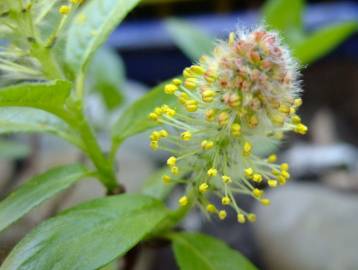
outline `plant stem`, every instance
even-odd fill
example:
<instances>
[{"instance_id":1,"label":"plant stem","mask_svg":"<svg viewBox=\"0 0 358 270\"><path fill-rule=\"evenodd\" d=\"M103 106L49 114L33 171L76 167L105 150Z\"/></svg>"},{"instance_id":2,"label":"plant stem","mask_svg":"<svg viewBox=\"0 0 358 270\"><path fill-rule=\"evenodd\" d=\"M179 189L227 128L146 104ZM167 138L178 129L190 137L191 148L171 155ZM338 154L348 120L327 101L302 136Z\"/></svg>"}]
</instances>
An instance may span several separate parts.
<instances>
[{"instance_id":1,"label":"plant stem","mask_svg":"<svg viewBox=\"0 0 358 270\"><path fill-rule=\"evenodd\" d=\"M118 184L116 180L115 173L113 165L110 160L106 159L102 151L92 130L87 120L81 111L78 115L76 124L77 125L73 127L78 129L86 149L86 152L90 158L97 169L99 174L100 181L105 185L109 193L117 188Z\"/></svg>"}]
</instances>

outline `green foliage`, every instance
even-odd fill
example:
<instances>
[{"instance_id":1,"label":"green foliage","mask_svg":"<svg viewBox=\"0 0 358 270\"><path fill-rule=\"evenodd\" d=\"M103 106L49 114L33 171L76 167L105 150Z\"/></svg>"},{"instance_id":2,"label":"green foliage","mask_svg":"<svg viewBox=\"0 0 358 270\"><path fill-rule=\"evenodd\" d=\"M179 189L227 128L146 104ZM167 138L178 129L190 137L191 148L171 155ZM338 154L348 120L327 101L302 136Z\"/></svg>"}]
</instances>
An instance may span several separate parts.
<instances>
[{"instance_id":1,"label":"green foliage","mask_svg":"<svg viewBox=\"0 0 358 270\"><path fill-rule=\"evenodd\" d=\"M7 159L9 160L14 159L18 159L23 158L29 155L30 151L30 147L26 144L7 140L0 139L0 159Z\"/></svg>"},{"instance_id":2,"label":"green foliage","mask_svg":"<svg viewBox=\"0 0 358 270\"><path fill-rule=\"evenodd\" d=\"M178 47L183 51L187 57L193 61L197 61L201 55L206 53L210 53L214 45L214 39L209 36L200 29L182 20L178 19L169 19L165 21L166 27L173 40Z\"/></svg>"},{"instance_id":3,"label":"green foliage","mask_svg":"<svg viewBox=\"0 0 358 270\"><path fill-rule=\"evenodd\" d=\"M121 92L125 78L125 73L124 66L121 60L114 50L105 47L98 50L94 57L89 69L89 75L88 75L92 90L98 92L101 96L104 103L109 110L112 110L116 108L122 103L124 98Z\"/></svg>"},{"instance_id":4,"label":"green foliage","mask_svg":"<svg viewBox=\"0 0 358 270\"><path fill-rule=\"evenodd\" d=\"M82 178L87 174L87 170L81 165L69 165L56 168L37 176L33 177L2 201L0 203L0 231L2 230L17 220L44 201L73 184Z\"/></svg>"},{"instance_id":5,"label":"green foliage","mask_svg":"<svg viewBox=\"0 0 358 270\"><path fill-rule=\"evenodd\" d=\"M65 110L64 105L71 92L71 83L65 81L59 80L42 83L26 83L9 86L4 88L0 89L0 106L32 107L44 110L63 117Z\"/></svg>"},{"instance_id":6,"label":"green foliage","mask_svg":"<svg viewBox=\"0 0 358 270\"><path fill-rule=\"evenodd\" d=\"M74 133L66 123L57 117L47 112L36 109L30 108L10 107L0 108L0 134L5 134L21 132L22 133L39 133L44 132L52 134L62 138L81 148L83 147L82 143L80 139L76 133Z\"/></svg>"},{"instance_id":7,"label":"green foliage","mask_svg":"<svg viewBox=\"0 0 358 270\"><path fill-rule=\"evenodd\" d=\"M302 38L303 34L303 19L302 19L304 8L305 0L293 0L289 1L281 0L271 0L267 1L263 8L263 15L265 23L270 27L277 30L286 37L289 44L293 44L296 40Z\"/></svg>"},{"instance_id":8,"label":"green foliage","mask_svg":"<svg viewBox=\"0 0 358 270\"><path fill-rule=\"evenodd\" d=\"M293 50L294 55L303 63L310 63L323 56L328 53L340 44L346 39L358 30L358 23L354 22L347 22L339 24L325 27L311 34L295 46Z\"/></svg>"},{"instance_id":9,"label":"green foliage","mask_svg":"<svg viewBox=\"0 0 358 270\"><path fill-rule=\"evenodd\" d=\"M230 248L223 242L214 238L202 234L194 233L177 233L175 234L169 235L173 242L173 248L177 262L181 270L216 270L220 269L231 270L253 270L257 269L256 267L237 251Z\"/></svg>"},{"instance_id":10,"label":"green foliage","mask_svg":"<svg viewBox=\"0 0 358 270\"><path fill-rule=\"evenodd\" d=\"M124 111L119 118L115 123L112 128L112 137L115 144L119 144L129 137L134 135L145 131L156 126L154 122L148 118L148 114L154 110L152 109L163 104L172 105L176 103L176 98L172 95L168 95L164 93L163 89L167 82L161 84L154 88L144 95L139 99L132 104L126 109Z\"/></svg>"},{"instance_id":11,"label":"green foliage","mask_svg":"<svg viewBox=\"0 0 358 270\"><path fill-rule=\"evenodd\" d=\"M99 199L79 205L43 223L20 242L11 253L2 265L1 270L22 269L30 270L47 269L84 269L89 270L98 268L107 264L117 257L122 255L135 245L157 225L166 215L167 211L160 201L141 195L127 195L113 196Z\"/></svg>"},{"instance_id":12,"label":"green foliage","mask_svg":"<svg viewBox=\"0 0 358 270\"><path fill-rule=\"evenodd\" d=\"M321 57L327 54L335 48L353 33L356 32L358 27L356 22L346 22L335 25L328 26L311 33L305 33L303 25L303 15L305 0L294 0L290 1L282 0L269 0L264 6L262 12L265 23L270 27L277 30L285 37L285 41L289 44L295 56L301 64L309 64L317 60Z\"/></svg>"},{"instance_id":13,"label":"green foliage","mask_svg":"<svg viewBox=\"0 0 358 270\"><path fill-rule=\"evenodd\" d=\"M73 72L85 71L92 57L97 49L105 42L109 35L114 29L124 18L131 9L141 0L92 0L85 5L74 19L69 28L65 52L65 57Z\"/></svg>"}]
</instances>

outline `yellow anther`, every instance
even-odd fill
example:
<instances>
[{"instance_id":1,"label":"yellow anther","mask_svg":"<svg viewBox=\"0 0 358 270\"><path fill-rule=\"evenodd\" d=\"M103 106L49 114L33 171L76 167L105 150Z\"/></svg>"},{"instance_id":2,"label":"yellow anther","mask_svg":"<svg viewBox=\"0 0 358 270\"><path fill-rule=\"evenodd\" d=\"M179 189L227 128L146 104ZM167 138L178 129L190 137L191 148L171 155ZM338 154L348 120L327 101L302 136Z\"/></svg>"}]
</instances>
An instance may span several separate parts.
<instances>
[{"instance_id":1,"label":"yellow anther","mask_svg":"<svg viewBox=\"0 0 358 270\"><path fill-rule=\"evenodd\" d=\"M265 198L264 198L260 200L260 203L265 206L269 206L271 202L270 201L269 199Z\"/></svg>"},{"instance_id":2,"label":"yellow anther","mask_svg":"<svg viewBox=\"0 0 358 270\"><path fill-rule=\"evenodd\" d=\"M185 106L187 110L187 111L192 112L193 112L197 111L198 107L198 102L194 100L188 100L186 101L185 102Z\"/></svg>"},{"instance_id":3,"label":"yellow anther","mask_svg":"<svg viewBox=\"0 0 358 270\"><path fill-rule=\"evenodd\" d=\"M189 141L192 137L192 136L191 132L187 131L183 132L181 134L181 139L185 141Z\"/></svg>"},{"instance_id":4,"label":"yellow anther","mask_svg":"<svg viewBox=\"0 0 358 270\"><path fill-rule=\"evenodd\" d=\"M251 178L252 177L254 172L252 168L247 168L243 171L245 172L245 176L249 178Z\"/></svg>"},{"instance_id":5,"label":"yellow anther","mask_svg":"<svg viewBox=\"0 0 358 270\"><path fill-rule=\"evenodd\" d=\"M217 175L217 170L215 168L211 168L207 171L207 175L211 177L213 177Z\"/></svg>"},{"instance_id":6,"label":"yellow anther","mask_svg":"<svg viewBox=\"0 0 358 270\"><path fill-rule=\"evenodd\" d=\"M272 117L272 120L273 124L274 124L278 126L282 126L284 123L284 117L281 115L277 115L279 114L275 115Z\"/></svg>"},{"instance_id":7,"label":"yellow anther","mask_svg":"<svg viewBox=\"0 0 358 270\"><path fill-rule=\"evenodd\" d=\"M249 156L251 154L252 150L252 146L249 142L245 142L243 148L243 155L245 156Z\"/></svg>"},{"instance_id":8,"label":"yellow anther","mask_svg":"<svg viewBox=\"0 0 358 270\"><path fill-rule=\"evenodd\" d=\"M252 115L249 119L249 123L248 123L250 128L254 128L257 127L258 123L258 117L257 119L256 115Z\"/></svg>"},{"instance_id":9,"label":"yellow anther","mask_svg":"<svg viewBox=\"0 0 358 270\"><path fill-rule=\"evenodd\" d=\"M212 90L206 90L202 93L202 97L203 101L209 103L213 101L215 96L215 92Z\"/></svg>"},{"instance_id":10,"label":"yellow anther","mask_svg":"<svg viewBox=\"0 0 358 270\"><path fill-rule=\"evenodd\" d=\"M263 194L264 192L262 190L255 188L252 192L252 193L255 197L260 198Z\"/></svg>"},{"instance_id":11,"label":"yellow anther","mask_svg":"<svg viewBox=\"0 0 358 270\"><path fill-rule=\"evenodd\" d=\"M281 172L281 176L285 177L286 179L290 178L290 175L287 171L283 170Z\"/></svg>"},{"instance_id":12,"label":"yellow anther","mask_svg":"<svg viewBox=\"0 0 358 270\"><path fill-rule=\"evenodd\" d=\"M219 125L223 126L226 125L227 125L227 124L229 120L229 114L226 112L222 112L218 115L218 119Z\"/></svg>"},{"instance_id":13,"label":"yellow anther","mask_svg":"<svg viewBox=\"0 0 358 270\"><path fill-rule=\"evenodd\" d=\"M150 136L150 139L153 141L158 141L161 137L160 132L156 131L153 131Z\"/></svg>"},{"instance_id":14,"label":"yellow anther","mask_svg":"<svg viewBox=\"0 0 358 270\"><path fill-rule=\"evenodd\" d=\"M187 89L191 90L194 90L197 86L197 79L195 78L188 78L184 81L184 85Z\"/></svg>"},{"instance_id":15,"label":"yellow anther","mask_svg":"<svg viewBox=\"0 0 358 270\"><path fill-rule=\"evenodd\" d=\"M282 104L280 105L278 110L283 113L288 114L290 113L290 107L284 104Z\"/></svg>"},{"instance_id":16,"label":"yellow anther","mask_svg":"<svg viewBox=\"0 0 358 270\"><path fill-rule=\"evenodd\" d=\"M293 115L291 119L292 119L292 123L296 125L301 123L301 118L297 115Z\"/></svg>"},{"instance_id":17,"label":"yellow anther","mask_svg":"<svg viewBox=\"0 0 358 270\"><path fill-rule=\"evenodd\" d=\"M247 219L251 222L256 222L256 215L254 213L250 213L247 215Z\"/></svg>"},{"instance_id":18,"label":"yellow anther","mask_svg":"<svg viewBox=\"0 0 358 270\"><path fill-rule=\"evenodd\" d=\"M215 81L217 77L217 75L215 71L213 70L209 70L205 73L204 77L205 79L208 83L212 83L215 82Z\"/></svg>"},{"instance_id":19,"label":"yellow anther","mask_svg":"<svg viewBox=\"0 0 358 270\"><path fill-rule=\"evenodd\" d=\"M304 135L306 134L308 130L307 126L303 125L305 124L300 123L296 125L294 131L299 134Z\"/></svg>"},{"instance_id":20,"label":"yellow anther","mask_svg":"<svg viewBox=\"0 0 358 270\"><path fill-rule=\"evenodd\" d=\"M161 115L164 111L162 108L158 107L157 106L154 110L154 113L158 114L156 115Z\"/></svg>"},{"instance_id":21,"label":"yellow anther","mask_svg":"<svg viewBox=\"0 0 358 270\"><path fill-rule=\"evenodd\" d=\"M263 176L257 173L256 173L252 176L252 180L255 182L260 183L261 182L263 178L261 177Z\"/></svg>"},{"instance_id":22,"label":"yellow anther","mask_svg":"<svg viewBox=\"0 0 358 270\"><path fill-rule=\"evenodd\" d=\"M161 138L165 138L168 137L169 134L166 130L162 129L164 130L160 130L159 133Z\"/></svg>"},{"instance_id":23,"label":"yellow anther","mask_svg":"<svg viewBox=\"0 0 358 270\"><path fill-rule=\"evenodd\" d=\"M63 5L59 7L59 13L63 15L67 15L71 10L71 8L67 5Z\"/></svg>"},{"instance_id":24,"label":"yellow anther","mask_svg":"<svg viewBox=\"0 0 358 270\"><path fill-rule=\"evenodd\" d=\"M171 117L175 116L176 112L174 109L169 108L166 112L166 115L170 117Z\"/></svg>"},{"instance_id":25,"label":"yellow anther","mask_svg":"<svg viewBox=\"0 0 358 270\"><path fill-rule=\"evenodd\" d=\"M216 111L213 109L209 109L209 110L205 112L206 120L211 121L213 121L215 119Z\"/></svg>"},{"instance_id":26,"label":"yellow anther","mask_svg":"<svg viewBox=\"0 0 358 270\"><path fill-rule=\"evenodd\" d=\"M159 144L158 141L151 141L150 144L151 149L154 151L155 151L159 148Z\"/></svg>"},{"instance_id":27,"label":"yellow anther","mask_svg":"<svg viewBox=\"0 0 358 270\"><path fill-rule=\"evenodd\" d=\"M178 89L178 87L174 84L167 84L166 86L165 84L164 91L167 94L174 94Z\"/></svg>"},{"instance_id":28,"label":"yellow anther","mask_svg":"<svg viewBox=\"0 0 358 270\"><path fill-rule=\"evenodd\" d=\"M236 36L234 32L230 32L228 40L228 43L230 46L234 45Z\"/></svg>"},{"instance_id":29,"label":"yellow anther","mask_svg":"<svg viewBox=\"0 0 358 270\"><path fill-rule=\"evenodd\" d=\"M283 163L280 165L280 169L283 171L288 171L289 170L289 166L288 163Z\"/></svg>"},{"instance_id":30,"label":"yellow anther","mask_svg":"<svg viewBox=\"0 0 358 270\"><path fill-rule=\"evenodd\" d=\"M224 210L220 210L218 214L218 216L220 220L224 220L227 216L227 212Z\"/></svg>"},{"instance_id":31,"label":"yellow anther","mask_svg":"<svg viewBox=\"0 0 358 270\"><path fill-rule=\"evenodd\" d=\"M300 98L298 98L294 100L294 105L296 108L301 106L302 104L302 99Z\"/></svg>"},{"instance_id":32,"label":"yellow anther","mask_svg":"<svg viewBox=\"0 0 358 270\"><path fill-rule=\"evenodd\" d=\"M214 142L210 140L203 140L201 143L201 145L202 149L207 150L211 149L214 145Z\"/></svg>"},{"instance_id":33,"label":"yellow anther","mask_svg":"<svg viewBox=\"0 0 358 270\"><path fill-rule=\"evenodd\" d=\"M215 206L216 205L210 204L208 204L206 208L209 213L215 213L217 210Z\"/></svg>"},{"instance_id":34,"label":"yellow anther","mask_svg":"<svg viewBox=\"0 0 358 270\"><path fill-rule=\"evenodd\" d=\"M296 113L296 109L294 107L290 107L289 113L290 115L294 115Z\"/></svg>"},{"instance_id":35,"label":"yellow anther","mask_svg":"<svg viewBox=\"0 0 358 270\"><path fill-rule=\"evenodd\" d=\"M241 132L241 128L240 124L236 123L235 123L231 125L231 131L232 135L236 136L240 136Z\"/></svg>"},{"instance_id":36,"label":"yellow anther","mask_svg":"<svg viewBox=\"0 0 358 270\"><path fill-rule=\"evenodd\" d=\"M171 179L171 177L167 175L163 175L162 178L163 183L168 184L170 183Z\"/></svg>"},{"instance_id":37,"label":"yellow anther","mask_svg":"<svg viewBox=\"0 0 358 270\"><path fill-rule=\"evenodd\" d=\"M221 201L223 205L229 205L231 203L231 199L227 196L225 196L221 199L223 200Z\"/></svg>"},{"instance_id":38,"label":"yellow anther","mask_svg":"<svg viewBox=\"0 0 358 270\"><path fill-rule=\"evenodd\" d=\"M274 154L273 154L269 155L269 157L267 159L268 162L273 163L277 161L277 156Z\"/></svg>"},{"instance_id":39,"label":"yellow anther","mask_svg":"<svg viewBox=\"0 0 358 270\"><path fill-rule=\"evenodd\" d=\"M157 121L159 119L159 115L153 112L148 115L149 119L154 120L152 121Z\"/></svg>"},{"instance_id":40,"label":"yellow anther","mask_svg":"<svg viewBox=\"0 0 358 270\"><path fill-rule=\"evenodd\" d=\"M238 215L237 213L237 218L238 222L242 224L246 222L246 220L245 215L244 215L240 213Z\"/></svg>"},{"instance_id":41,"label":"yellow anther","mask_svg":"<svg viewBox=\"0 0 358 270\"><path fill-rule=\"evenodd\" d=\"M171 168L171 172L173 175L177 175L179 172L179 168L176 166L172 166Z\"/></svg>"},{"instance_id":42,"label":"yellow anther","mask_svg":"<svg viewBox=\"0 0 358 270\"><path fill-rule=\"evenodd\" d=\"M278 184L276 180L272 179L271 179L267 181L268 185L272 188L277 187L277 183Z\"/></svg>"},{"instance_id":43,"label":"yellow anther","mask_svg":"<svg viewBox=\"0 0 358 270\"><path fill-rule=\"evenodd\" d=\"M186 78L188 78L194 75L192 73L190 69L191 68L185 68L183 72L183 76Z\"/></svg>"},{"instance_id":44,"label":"yellow anther","mask_svg":"<svg viewBox=\"0 0 358 270\"><path fill-rule=\"evenodd\" d=\"M280 184L280 185L284 185L286 183L287 179L284 177L280 175L280 176L277 177L278 181Z\"/></svg>"},{"instance_id":45,"label":"yellow anther","mask_svg":"<svg viewBox=\"0 0 358 270\"><path fill-rule=\"evenodd\" d=\"M202 194L203 193L207 191L209 187L207 183L203 183L199 185L199 190Z\"/></svg>"},{"instance_id":46,"label":"yellow anther","mask_svg":"<svg viewBox=\"0 0 358 270\"><path fill-rule=\"evenodd\" d=\"M190 71L191 69L192 73L194 73L198 75L203 75L205 73L205 69L202 67L198 65L193 65L192 67L191 65Z\"/></svg>"},{"instance_id":47,"label":"yellow anther","mask_svg":"<svg viewBox=\"0 0 358 270\"><path fill-rule=\"evenodd\" d=\"M167 165L171 167L176 165L176 161L177 161L176 157L172 156L168 158L167 161Z\"/></svg>"},{"instance_id":48,"label":"yellow anther","mask_svg":"<svg viewBox=\"0 0 358 270\"><path fill-rule=\"evenodd\" d=\"M182 80L181 80L177 78L176 78L172 80L172 83L177 86L181 85L182 84Z\"/></svg>"},{"instance_id":49,"label":"yellow anther","mask_svg":"<svg viewBox=\"0 0 358 270\"><path fill-rule=\"evenodd\" d=\"M228 175L223 175L222 178L222 180L224 184L228 184L228 183L232 182L231 177L227 176Z\"/></svg>"},{"instance_id":50,"label":"yellow anther","mask_svg":"<svg viewBox=\"0 0 358 270\"><path fill-rule=\"evenodd\" d=\"M188 196L183 196L181 197L180 197L178 201L180 206L186 206L187 205L189 201L187 197Z\"/></svg>"},{"instance_id":51,"label":"yellow anther","mask_svg":"<svg viewBox=\"0 0 358 270\"><path fill-rule=\"evenodd\" d=\"M181 93L178 98L180 102L180 103L185 104L185 103L189 98L189 96L185 93Z\"/></svg>"}]
</instances>

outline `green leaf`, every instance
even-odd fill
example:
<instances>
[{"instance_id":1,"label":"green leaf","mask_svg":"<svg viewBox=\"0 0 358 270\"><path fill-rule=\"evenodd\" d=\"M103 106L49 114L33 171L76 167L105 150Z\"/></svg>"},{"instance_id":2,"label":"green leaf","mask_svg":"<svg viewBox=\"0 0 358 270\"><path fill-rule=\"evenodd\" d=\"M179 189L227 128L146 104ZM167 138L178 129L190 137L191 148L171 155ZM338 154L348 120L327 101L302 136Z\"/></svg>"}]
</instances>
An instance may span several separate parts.
<instances>
[{"instance_id":1,"label":"green leaf","mask_svg":"<svg viewBox=\"0 0 358 270\"><path fill-rule=\"evenodd\" d=\"M132 104L123 112L119 118L115 123L112 128L112 138L114 142L119 143L123 142L127 138L134 135L145 131L156 126L157 124L148 118L148 114L153 111L155 107L165 104L170 105L176 105L176 97L172 95L165 94L163 90L164 86L169 82L165 82L157 86L143 96Z\"/></svg>"},{"instance_id":2,"label":"green leaf","mask_svg":"<svg viewBox=\"0 0 358 270\"><path fill-rule=\"evenodd\" d=\"M98 269L125 253L135 245L156 227L159 222L167 215L167 210L160 201L141 195L126 194L117 196L112 196L91 201L68 210L56 217L44 222L21 241L14 249L2 265L1 270L21 269L32 270L53 270L57 269L86 270Z\"/></svg>"},{"instance_id":3,"label":"green leaf","mask_svg":"<svg viewBox=\"0 0 358 270\"><path fill-rule=\"evenodd\" d=\"M306 64L310 63L328 53L336 47L347 38L352 34L358 30L358 24L355 22L346 22L336 25L334 25L322 28L309 36L302 42L294 47L293 50L294 55L299 59L302 64Z\"/></svg>"},{"instance_id":4,"label":"green leaf","mask_svg":"<svg viewBox=\"0 0 358 270\"><path fill-rule=\"evenodd\" d=\"M5 134L21 132L22 133L39 133L46 132L55 135L64 139L81 148L82 146L81 140L78 137L78 135L71 131L69 126L65 122L53 115L44 111L36 109L30 108L8 107L4 108L0 108L0 134Z\"/></svg>"},{"instance_id":5,"label":"green leaf","mask_svg":"<svg viewBox=\"0 0 358 270\"><path fill-rule=\"evenodd\" d=\"M97 91L101 96L103 101L107 108L111 110L116 108L122 103L124 98L121 92L125 78L125 72L123 63L121 59L114 50L106 47L98 50L93 59L90 65L88 78L90 79L91 85L92 90Z\"/></svg>"},{"instance_id":6,"label":"green leaf","mask_svg":"<svg viewBox=\"0 0 358 270\"><path fill-rule=\"evenodd\" d=\"M220 269L231 270L253 270L257 269L250 261L237 251L230 248L222 241L202 234L194 233L177 233L170 236L173 241L173 248L177 262L181 270L216 270Z\"/></svg>"},{"instance_id":7,"label":"green leaf","mask_svg":"<svg viewBox=\"0 0 358 270\"><path fill-rule=\"evenodd\" d=\"M0 106L8 106L27 107L31 107L40 109L56 114L60 116L63 115L64 109L64 104L66 100L69 96L71 91L71 83L66 81L58 80L42 83L27 83L19 84L3 88L0 89Z\"/></svg>"},{"instance_id":8,"label":"green leaf","mask_svg":"<svg viewBox=\"0 0 358 270\"><path fill-rule=\"evenodd\" d=\"M201 55L205 54L209 54L213 48L215 44L214 39L209 36L200 29L188 23L183 20L177 19L169 19L165 21L165 23L168 31L172 38L174 42L183 52L187 57L193 61L197 61Z\"/></svg>"},{"instance_id":9,"label":"green leaf","mask_svg":"<svg viewBox=\"0 0 358 270\"><path fill-rule=\"evenodd\" d=\"M88 64L95 52L107 39L109 35L132 9L141 1L139 0L91 0L82 8L74 19L68 30L68 37L65 52L66 61L70 66L73 72L85 71Z\"/></svg>"},{"instance_id":10,"label":"green leaf","mask_svg":"<svg viewBox=\"0 0 358 270\"><path fill-rule=\"evenodd\" d=\"M18 159L23 158L29 155L30 153L30 147L26 144L18 142L2 140L0 140L0 159Z\"/></svg>"},{"instance_id":11,"label":"green leaf","mask_svg":"<svg viewBox=\"0 0 358 270\"><path fill-rule=\"evenodd\" d=\"M278 31L287 33L289 30L303 31L302 17L305 0L289 0L291 1L284 0L271 0L267 1L263 8L263 16L266 24L270 27L274 28Z\"/></svg>"},{"instance_id":12,"label":"green leaf","mask_svg":"<svg viewBox=\"0 0 358 270\"><path fill-rule=\"evenodd\" d=\"M86 169L80 165L69 165L56 168L34 177L21 186L2 201L0 203L0 231L2 230L17 220L41 203L59 192L67 188L74 183L79 180L87 174Z\"/></svg>"},{"instance_id":13,"label":"green leaf","mask_svg":"<svg viewBox=\"0 0 358 270\"><path fill-rule=\"evenodd\" d=\"M145 181L142 188L142 193L158 199L165 199L170 193L173 189L175 185L171 184L167 184L163 183L162 178L162 176L166 174L170 174L170 169L166 167L158 170L146 180Z\"/></svg>"}]
</instances>

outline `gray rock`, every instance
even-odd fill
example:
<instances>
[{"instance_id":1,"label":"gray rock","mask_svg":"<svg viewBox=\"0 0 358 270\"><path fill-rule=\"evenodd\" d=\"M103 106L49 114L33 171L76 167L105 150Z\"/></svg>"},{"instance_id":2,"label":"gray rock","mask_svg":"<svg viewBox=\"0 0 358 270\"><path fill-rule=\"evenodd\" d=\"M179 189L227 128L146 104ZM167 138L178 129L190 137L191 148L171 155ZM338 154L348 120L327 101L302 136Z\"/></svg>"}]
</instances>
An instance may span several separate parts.
<instances>
[{"instance_id":1,"label":"gray rock","mask_svg":"<svg viewBox=\"0 0 358 270\"><path fill-rule=\"evenodd\" d=\"M271 199L272 203L270 207L258 206L256 211L258 219L254 229L256 238L265 263L268 269L277 270L283 269L288 270L358 270L358 198L357 194L337 192L315 184L300 184L290 183L285 187L268 192L267 196Z\"/></svg>"}]
</instances>

